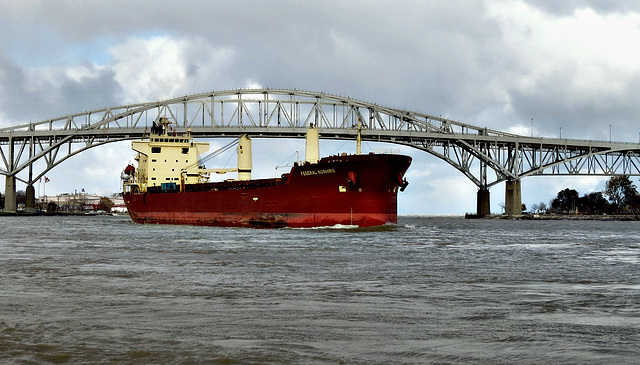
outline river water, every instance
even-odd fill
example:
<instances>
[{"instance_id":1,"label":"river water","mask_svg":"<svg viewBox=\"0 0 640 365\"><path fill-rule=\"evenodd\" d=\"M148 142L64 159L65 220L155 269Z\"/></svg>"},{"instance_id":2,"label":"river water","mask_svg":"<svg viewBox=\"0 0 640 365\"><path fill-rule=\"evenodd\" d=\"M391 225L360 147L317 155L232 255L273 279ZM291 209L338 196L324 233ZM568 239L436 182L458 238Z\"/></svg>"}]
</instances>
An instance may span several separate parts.
<instances>
[{"instance_id":1,"label":"river water","mask_svg":"<svg viewBox=\"0 0 640 365\"><path fill-rule=\"evenodd\" d=\"M472 220L453 217L400 217L399 226L373 229L287 229L267 230L133 224L127 216L100 216L92 217L0 217L0 363L33 364L64 363L289 364L634 364L640 357L640 222Z\"/></svg>"}]
</instances>

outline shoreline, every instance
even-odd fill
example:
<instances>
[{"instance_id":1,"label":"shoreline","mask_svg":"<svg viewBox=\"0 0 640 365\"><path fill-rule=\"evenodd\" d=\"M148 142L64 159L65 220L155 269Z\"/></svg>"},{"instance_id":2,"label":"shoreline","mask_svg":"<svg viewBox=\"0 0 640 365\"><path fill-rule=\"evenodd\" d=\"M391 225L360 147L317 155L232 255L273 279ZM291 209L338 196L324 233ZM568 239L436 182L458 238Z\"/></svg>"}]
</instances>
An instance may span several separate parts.
<instances>
[{"instance_id":1,"label":"shoreline","mask_svg":"<svg viewBox=\"0 0 640 365\"><path fill-rule=\"evenodd\" d=\"M640 215L636 214L606 215L558 214L552 214L524 214L516 216L498 215L491 215L479 218L480 219L505 219L528 220L584 220L607 221L640 221Z\"/></svg>"},{"instance_id":2,"label":"shoreline","mask_svg":"<svg viewBox=\"0 0 640 365\"><path fill-rule=\"evenodd\" d=\"M110 216L125 215L129 215L126 213L76 213L58 212L54 213L40 212L24 212L26 211L10 212L0 211L0 216L23 216L27 217L28 216Z\"/></svg>"},{"instance_id":3,"label":"shoreline","mask_svg":"<svg viewBox=\"0 0 640 365\"><path fill-rule=\"evenodd\" d=\"M640 214L604 215L558 214L553 213L545 214L536 214L526 213L520 215L512 216L508 216L504 214L492 214L481 217L474 214L467 214L459 217L467 219L482 219L486 220L495 219L518 220L583 220L606 221L640 221ZM128 213L78 213L58 212L54 213L40 212L24 212L26 211L10 212L0 211L0 217L5 216L22 216L26 217L35 216L76 216L80 217L107 216L128 216ZM442 216L446 218L451 216Z\"/></svg>"}]
</instances>

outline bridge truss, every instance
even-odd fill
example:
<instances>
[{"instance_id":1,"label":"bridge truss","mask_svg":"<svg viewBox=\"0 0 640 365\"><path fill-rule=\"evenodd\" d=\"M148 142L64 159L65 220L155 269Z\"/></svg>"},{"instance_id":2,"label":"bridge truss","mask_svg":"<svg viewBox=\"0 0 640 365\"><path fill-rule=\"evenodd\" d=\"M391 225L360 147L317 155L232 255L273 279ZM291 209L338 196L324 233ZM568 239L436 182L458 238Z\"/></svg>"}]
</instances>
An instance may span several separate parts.
<instances>
[{"instance_id":1,"label":"bridge truss","mask_svg":"<svg viewBox=\"0 0 640 365\"><path fill-rule=\"evenodd\" d=\"M142 138L147 135L153 122L164 116L175 122L177 132L189 130L197 138L234 137L244 134L254 137L277 138L303 138L310 123L318 127L322 138L339 139L355 139L360 124L362 140L406 145L431 154L445 161L465 175L482 190L504 181L513 181L533 175L640 175L640 144L533 137L522 136L422 113L386 107L346 97L308 91L266 88L217 91L180 97L162 101L125 105L94 110L0 129L0 174L22 181L30 185L65 160L88 149L107 143Z\"/></svg>"}]
</instances>

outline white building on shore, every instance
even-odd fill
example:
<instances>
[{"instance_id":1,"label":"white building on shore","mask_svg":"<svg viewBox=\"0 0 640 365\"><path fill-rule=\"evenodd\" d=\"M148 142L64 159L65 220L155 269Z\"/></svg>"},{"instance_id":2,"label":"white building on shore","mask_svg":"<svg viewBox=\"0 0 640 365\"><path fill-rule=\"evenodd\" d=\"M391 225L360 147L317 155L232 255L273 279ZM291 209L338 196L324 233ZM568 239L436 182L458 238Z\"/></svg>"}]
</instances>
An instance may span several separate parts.
<instances>
[{"instance_id":1,"label":"white building on shore","mask_svg":"<svg viewBox=\"0 0 640 365\"><path fill-rule=\"evenodd\" d=\"M57 206L57 211L74 213L81 212L96 212L101 209L100 203L103 196L92 194L88 194L84 192L77 192L73 194L66 193L50 196L52 195L46 195L42 196L37 199L37 204L42 210L46 210L52 202ZM122 196L118 194L114 194L114 195L107 197L113 204L110 212L123 213L127 212Z\"/></svg>"}]
</instances>

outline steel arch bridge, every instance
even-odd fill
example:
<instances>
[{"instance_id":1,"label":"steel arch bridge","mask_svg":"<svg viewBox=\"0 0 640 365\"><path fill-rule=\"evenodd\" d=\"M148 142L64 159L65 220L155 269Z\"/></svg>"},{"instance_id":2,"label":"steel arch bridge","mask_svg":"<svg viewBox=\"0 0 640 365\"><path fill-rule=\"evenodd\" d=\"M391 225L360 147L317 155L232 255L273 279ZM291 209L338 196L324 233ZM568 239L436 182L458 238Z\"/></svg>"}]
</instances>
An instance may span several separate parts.
<instances>
[{"instance_id":1,"label":"steel arch bridge","mask_svg":"<svg viewBox=\"0 0 640 365\"><path fill-rule=\"evenodd\" d=\"M151 125L161 117L167 117L176 123L178 132L190 130L195 138L236 137L245 134L255 137L303 138L310 123L317 126L322 138L337 139L355 139L359 129L363 140L404 145L429 153L445 161L469 178L478 188L478 214L488 214L488 188L503 181L507 182L506 213L520 214L520 178L533 175L640 175L640 144L521 136L423 113L387 107L343 96L292 89L272 89L266 88L215 91L159 101L104 108L0 129L0 173L6 176L5 211L15 211L15 180L22 181L29 187L49 171L67 159L88 149L107 143L141 138L148 135Z\"/></svg>"}]
</instances>

